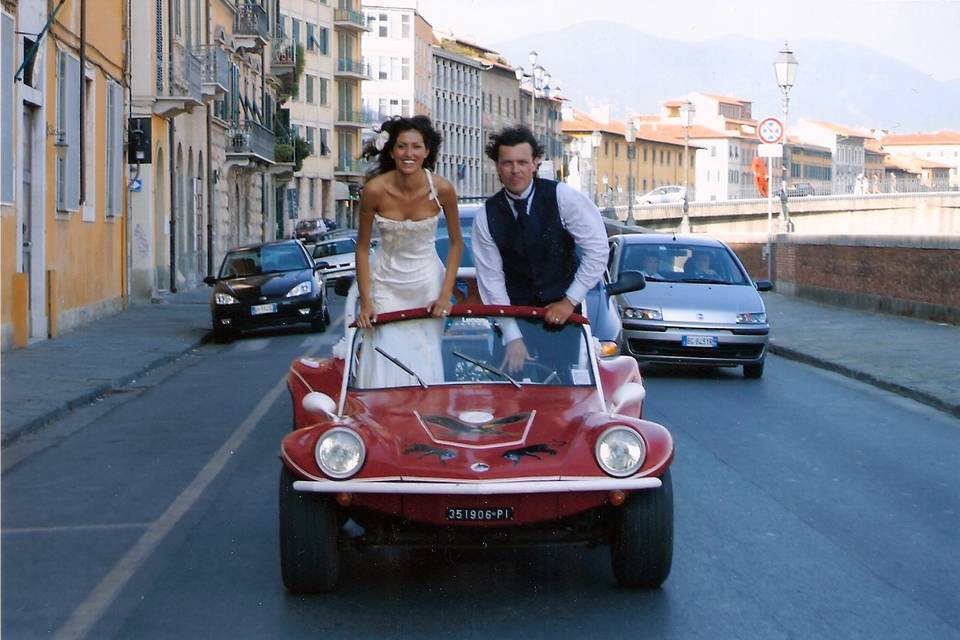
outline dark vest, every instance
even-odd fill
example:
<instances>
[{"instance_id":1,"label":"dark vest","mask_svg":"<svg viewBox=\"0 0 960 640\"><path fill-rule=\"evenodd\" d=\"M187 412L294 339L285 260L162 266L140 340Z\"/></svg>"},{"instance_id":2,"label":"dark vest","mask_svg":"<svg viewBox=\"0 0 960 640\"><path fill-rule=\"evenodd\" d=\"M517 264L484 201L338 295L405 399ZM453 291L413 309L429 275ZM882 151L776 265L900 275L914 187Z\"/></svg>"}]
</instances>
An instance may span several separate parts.
<instances>
[{"instance_id":1,"label":"dark vest","mask_svg":"<svg viewBox=\"0 0 960 640\"><path fill-rule=\"evenodd\" d=\"M489 230L502 258L507 294L513 305L542 306L560 300L573 280L579 264L574 238L562 227L556 191L558 182L534 178L534 196L525 230L519 225L503 189L486 201L486 216Z\"/></svg>"}]
</instances>

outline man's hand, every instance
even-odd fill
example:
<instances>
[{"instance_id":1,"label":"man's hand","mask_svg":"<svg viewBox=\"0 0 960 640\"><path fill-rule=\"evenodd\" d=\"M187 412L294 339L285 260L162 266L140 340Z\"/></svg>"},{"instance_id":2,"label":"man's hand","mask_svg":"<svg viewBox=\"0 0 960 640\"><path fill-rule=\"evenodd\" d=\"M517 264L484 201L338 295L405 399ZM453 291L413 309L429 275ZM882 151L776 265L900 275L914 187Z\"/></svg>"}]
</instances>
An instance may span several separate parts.
<instances>
[{"instance_id":1,"label":"man's hand","mask_svg":"<svg viewBox=\"0 0 960 640\"><path fill-rule=\"evenodd\" d=\"M544 319L547 324L559 326L565 323L574 310L574 306L570 300L565 297L563 299L546 306Z\"/></svg>"},{"instance_id":2,"label":"man's hand","mask_svg":"<svg viewBox=\"0 0 960 640\"><path fill-rule=\"evenodd\" d=\"M500 367L509 374L513 375L522 371L526 363L534 360L530 356L522 339L516 339L506 344L505 355Z\"/></svg>"}]
</instances>

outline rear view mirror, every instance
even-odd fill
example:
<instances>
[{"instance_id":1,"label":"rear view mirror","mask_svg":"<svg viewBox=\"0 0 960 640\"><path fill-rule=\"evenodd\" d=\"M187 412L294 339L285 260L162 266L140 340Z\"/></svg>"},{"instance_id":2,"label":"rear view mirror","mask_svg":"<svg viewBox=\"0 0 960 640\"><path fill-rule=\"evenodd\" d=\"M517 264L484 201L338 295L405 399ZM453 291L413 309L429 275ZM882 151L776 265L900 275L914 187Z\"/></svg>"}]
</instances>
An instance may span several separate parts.
<instances>
[{"instance_id":1,"label":"rear view mirror","mask_svg":"<svg viewBox=\"0 0 960 640\"><path fill-rule=\"evenodd\" d=\"M754 282L756 290L762 292L767 291L771 291L774 289L774 285L772 281L766 280L758 280Z\"/></svg>"},{"instance_id":2,"label":"rear view mirror","mask_svg":"<svg viewBox=\"0 0 960 640\"><path fill-rule=\"evenodd\" d=\"M342 276L335 281L334 286L334 292L340 296L347 296L353 283L354 277L349 275Z\"/></svg>"},{"instance_id":3,"label":"rear view mirror","mask_svg":"<svg viewBox=\"0 0 960 640\"><path fill-rule=\"evenodd\" d=\"M638 271L623 271L619 276L617 281L606 285L606 289L609 295L619 295L630 292L642 290L645 286L645 279L642 273Z\"/></svg>"}]
</instances>

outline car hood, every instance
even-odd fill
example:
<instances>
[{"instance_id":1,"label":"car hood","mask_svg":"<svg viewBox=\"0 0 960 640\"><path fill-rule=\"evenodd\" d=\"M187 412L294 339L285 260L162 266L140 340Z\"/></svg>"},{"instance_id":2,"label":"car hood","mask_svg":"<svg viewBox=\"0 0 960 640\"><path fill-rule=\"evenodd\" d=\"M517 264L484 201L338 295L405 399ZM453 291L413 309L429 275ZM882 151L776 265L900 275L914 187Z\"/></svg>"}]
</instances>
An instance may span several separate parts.
<instances>
[{"instance_id":1,"label":"car hood","mask_svg":"<svg viewBox=\"0 0 960 640\"><path fill-rule=\"evenodd\" d=\"M736 323L736 314L746 312L759 312L764 310L762 299L754 287L749 285L721 285L709 284L648 282L643 290L622 295L622 306L660 309L664 322Z\"/></svg>"},{"instance_id":2,"label":"car hood","mask_svg":"<svg viewBox=\"0 0 960 640\"><path fill-rule=\"evenodd\" d=\"M264 298L271 298L282 297L294 286L313 276L311 270L306 269L302 270L261 274L221 281L217 283L214 291L228 293L242 302L252 302Z\"/></svg>"}]
</instances>

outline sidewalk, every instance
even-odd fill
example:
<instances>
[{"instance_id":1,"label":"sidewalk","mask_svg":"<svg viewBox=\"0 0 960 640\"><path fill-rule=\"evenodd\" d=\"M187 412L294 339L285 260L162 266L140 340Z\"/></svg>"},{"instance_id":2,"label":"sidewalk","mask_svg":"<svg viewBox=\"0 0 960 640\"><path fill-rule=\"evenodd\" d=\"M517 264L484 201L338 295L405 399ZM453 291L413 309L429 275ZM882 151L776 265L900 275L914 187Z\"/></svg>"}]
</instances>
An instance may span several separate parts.
<instances>
[{"instance_id":1,"label":"sidewalk","mask_svg":"<svg viewBox=\"0 0 960 640\"><path fill-rule=\"evenodd\" d=\"M160 304L137 305L119 314L90 323L57 338L3 353L0 357L2 376L2 407L0 425L3 447L71 411L180 356L207 339L210 326L208 303L210 288L201 288L164 296ZM763 297L772 327L771 353L817 365L895 392L960 417L960 327L827 306L768 292Z\"/></svg>"}]
</instances>

